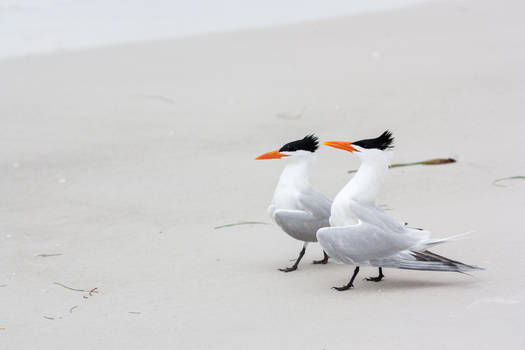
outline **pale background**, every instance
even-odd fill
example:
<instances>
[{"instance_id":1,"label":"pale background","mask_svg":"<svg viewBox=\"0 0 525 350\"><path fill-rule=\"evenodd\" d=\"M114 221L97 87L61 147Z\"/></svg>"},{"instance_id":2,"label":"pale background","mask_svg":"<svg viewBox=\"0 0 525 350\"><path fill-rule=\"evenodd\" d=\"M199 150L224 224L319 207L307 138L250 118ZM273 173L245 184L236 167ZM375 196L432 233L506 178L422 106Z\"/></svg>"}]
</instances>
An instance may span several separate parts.
<instances>
[{"instance_id":1,"label":"pale background","mask_svg":"<svg viewBox=\"0 0 525 350\"><path fill-rule=\"evenodd\" d=\"M5 349L319 349L521 349L525 348L524 237L525 181L512 179L493 186L494 179L525 174L525 107L525 45L524 2L484 0L444 1L305 23L246 30L42 54L39 47L22 46L35 54L0 60L0 161L1 167L0 234L0 348ZM288 274L277 271L297 255L300 245L273 225L236 226L217 230L213 227L245 220L271 222L265 212L283 164L279 161L253 161L254 157L314 131L324 140L354 140L376 136L388 127L396 137L395 163L439 157L456 157L457 164L392 169L378 200L397 218L432 231L436 237L476 230L469 238L440 247L437 253L488 269L471 276L459 274L385 270L386 279L379 284L358 280L354 289L340 294L329 287L347 283L353 268L332 263L320 267L309 262L322 256L319 246L312 245L298 271ZM346 171L359 165L352 154L322 147L312 173L312 185L332 198L348 179ZM65 289L54 282L80 289L99 288L94 295ZM374 269L363 268L360 278L377 273Z\"/></svg>"}]
</instances>

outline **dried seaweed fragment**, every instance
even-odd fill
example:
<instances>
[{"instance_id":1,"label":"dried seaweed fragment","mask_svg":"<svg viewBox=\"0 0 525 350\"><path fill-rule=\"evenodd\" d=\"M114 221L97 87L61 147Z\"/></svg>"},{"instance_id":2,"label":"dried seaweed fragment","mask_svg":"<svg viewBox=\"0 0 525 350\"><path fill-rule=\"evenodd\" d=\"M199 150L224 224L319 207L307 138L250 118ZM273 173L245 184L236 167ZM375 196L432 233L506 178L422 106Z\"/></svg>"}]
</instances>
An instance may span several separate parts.
<instances>
[{"instance_id":1,"label":"dried seaweed fragment","mask_svg":"<svg viewBox=\"0 0 525 350\"><path fill-rule=\"evenodd\" d=\"M423 161L406 163L399 163L391 164L389 168L393 168L410 166L421 165L436 165L454 163L457 161L453 158L436 158L434 159L427 160ZM354 170L349 170L348 173L353 173L357 172L357 169L352 169Z\"/></svg>"},{"instance_id":2,"label":"dried seaweed fragment","mask_svg":"<svg viewBox=\"0 0 525 350\"><path fill-rule=\"evenodd\" d=\"M499 182L509 180L521 179L525 179L525 176L517 175L519 176L514 176L502 178L497 179L492 182L493 185L501 187L507 187L504 185L498 184Z\"/></svg>"},{"instance_id":3,"label":"dried seaweed fragment","mask_svg":"<svg viewBox=\"0 0 525 350\"><path fill-rule=\"evenodd\" d=\"M269 224L265 222L253 221L240 221L240 222L222 225L214 227L214 229L219 229L223 228L236 226L241 225L253 225L258 224L265 225Z\"/></svg>"}]
</instances>

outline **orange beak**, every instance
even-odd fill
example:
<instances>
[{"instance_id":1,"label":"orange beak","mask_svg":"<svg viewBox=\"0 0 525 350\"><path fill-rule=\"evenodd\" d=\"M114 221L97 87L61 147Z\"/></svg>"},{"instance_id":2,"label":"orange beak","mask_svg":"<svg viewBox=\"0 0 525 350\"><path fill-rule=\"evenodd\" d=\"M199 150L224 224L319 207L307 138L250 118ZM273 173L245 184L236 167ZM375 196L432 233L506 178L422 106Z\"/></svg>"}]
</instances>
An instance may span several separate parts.
<instances>
[{"instance_id":1,"label":"orange beak","mask_svg":"<svg viewBox=\"0 0 525 350\"><path fill-rule=\"evenodd\" d=\"M278 151L280 150L276 150L266 153L263 154L255 158L255 160L274 159L279 159L283 157L285 157L288 155L282 154Z\"/></svg>"},{"instance_id":2,"label":"orange beak","mask_svg":"<svg viewBox=\"0 0 525 350\"><path fill-rule=\"evenodd\" d=\"M344 150L351 152L360 152L352 146L350 142L340 141L325 141L327 142L323 142L323 144L328 146Z\"/></svg>"}]
</instances>

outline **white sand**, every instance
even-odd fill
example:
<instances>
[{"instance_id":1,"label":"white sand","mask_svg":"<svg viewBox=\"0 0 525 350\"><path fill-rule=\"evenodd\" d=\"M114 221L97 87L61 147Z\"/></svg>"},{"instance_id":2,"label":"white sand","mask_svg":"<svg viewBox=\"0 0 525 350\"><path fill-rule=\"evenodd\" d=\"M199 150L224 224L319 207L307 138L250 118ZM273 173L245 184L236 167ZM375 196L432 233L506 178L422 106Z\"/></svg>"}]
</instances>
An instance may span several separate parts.
<instances>
[{"instance_id":1,"label":"white sand","mask_svg":"<svg viewBox=\"0 0 525 350\"><path fill-rule=\"evenodd\" d=\"M284 27L25 58L0 61L0 157L2 164L0 251L0 348L5 349L338 349L521 349L525 348L524 238L525 180L504 181L505 188L491 185L496 178L525 174L525 30L523 1L468 0L431 3L401 10ZM488 268L472 277L456 274L386 270L386 280L378 284L358 280L355 289L340 294L329 287L346 283L353 267L341 265L313 266L310 261L321 256L321 249L313 244L298 271L286 275L276 270L297 255L300 245L273 225L239 226L214 230L215 226L245 220L269 221L265 211L283 163L276 161L253 161L253 157L313 131L326 140L352 140L374 136L389 127L397 136L395 162L454 156L458 164L392 169L379 201L393 209L388 213L434 232L437 237L476 229L471 238L438 248L439 253ZM345 171L358 165L355 156L323 147L312 176L313 185L332 197L349 178ZM68 290L52 282L83 289L98 287L99 293L85 299L86 293ZM377 273L372 268L364 268L360 278ZM280 118L276 114L296 115L303 112L299 119Z\"/></svg>"}]
</instances>

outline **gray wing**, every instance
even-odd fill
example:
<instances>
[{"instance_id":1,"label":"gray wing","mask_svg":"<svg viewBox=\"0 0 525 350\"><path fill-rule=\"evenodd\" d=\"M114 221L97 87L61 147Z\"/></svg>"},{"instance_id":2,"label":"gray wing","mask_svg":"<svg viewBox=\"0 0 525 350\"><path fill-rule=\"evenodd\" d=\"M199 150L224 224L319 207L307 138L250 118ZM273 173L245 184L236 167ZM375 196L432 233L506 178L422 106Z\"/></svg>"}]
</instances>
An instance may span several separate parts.
<instances>
[{"instance_id":1,"label":"gray wing","mask_svg":"<svg viewBox=\"0 0 525 350\"><path fill-rule=\"evenodd\" d=\"M390 256L409 248L415 243L413 238L407 235L401 235L369 223L361 221L355 225L336 227L327 227L320 229L317 233L317 237L322 247L327 253L331 257L348 264L367 263L371 260Z\"/></svg>"},{"instance_id":2,"label":"gray wing","mask_svg":"<svg viewBox=\"0 0 525 350\"><path fill-rule=\"evenodd\" d=\"M307 212L299 210L286 210L280 209L275 211L274 215L274 219L279 226L288 234L292 237L305 242L317 242L316 233L320 228L329 226L328 218L324 219L318 218Z\"/></svg>"},{"instance_id":3,"label":"gray wing","mask_svg":"<svg viewBox=\"0 0 525 350\"><path fill-rule=\"evenodd\" d=\"M307 191L301 192L298 198L301 205L309 212L314 216L321 219L329 219L331 209L332 201L320 193L312 189Z\"/></svg>"},{"instance_id":4,"label":"gray wing","mask_svg":"<svg viewBox=\"0 0 525 350\"><path fill-rule=\"evenodd\" d=\"M328 255L342 262L353 264L356 263L370 263L371 260L388 257L410 248L419 243L427 239L427 232L409 229L397 221L387 215L373 203L365 203L354 200L350 202L350 207L359 220L358 224L338 227L329 227L321 229L317 232L317 237L321 245Z\"/></svg>"},{"instance_id":5,"label":"gray wing","mask_svg":"<svg viewBox=\"0 0 525 350\"><path fill-rule=\"evenodd\" d=\"M354 200L350 202L350 207L359 220L368 223L393 234L403 235L408 237L414 241L414 243L426 241L430 236L430 232L420 229L413 229L387 215L383 210L378 207L373 203L365 203Z\"/></svg>"},{"instance_id":6,"label":"gray wing","mask_svg":"<svg viewBox=\"0 0 525 350\"><path fill-rule=\"evenodd\" d=\"M425 250L421 251L429 246L442 243L455 238L455 236L443 239L429 240L430 232L407 227L387 215L380 209L372 203L363 203L354 200L350 202L350 207L359 219L359 223L355 225L336 227L328 227L320 229L317 234L319 242L328 255L344 263L355 264L365 263L373 266L390 267L405 269L441 271L451 271L462 272L481 268L464 264L438 255Z\"/></svg>"},{"instance_id":7,"label":"gray wing","mask_svg":"<svg viewBox=\"0 0 525 350\"><path fill-rule=\"evenodd\" d=\"M360 221L368 223L376 226L379 228L389 231L393 233L402 233L406 230L404 225L385 214L383 210L382 210L373 203L366 203L354 200L350 201L350 207L353 212Z\"/></svg>"}]
</instances>

